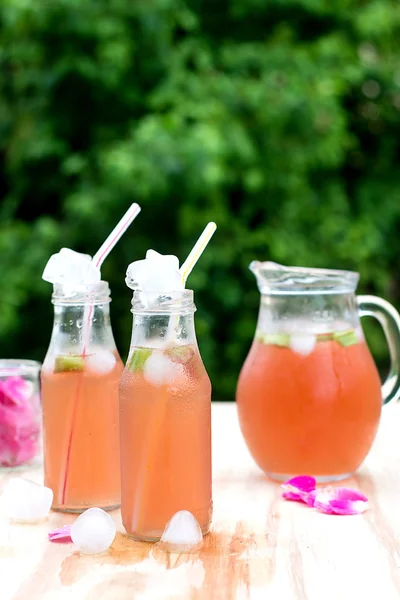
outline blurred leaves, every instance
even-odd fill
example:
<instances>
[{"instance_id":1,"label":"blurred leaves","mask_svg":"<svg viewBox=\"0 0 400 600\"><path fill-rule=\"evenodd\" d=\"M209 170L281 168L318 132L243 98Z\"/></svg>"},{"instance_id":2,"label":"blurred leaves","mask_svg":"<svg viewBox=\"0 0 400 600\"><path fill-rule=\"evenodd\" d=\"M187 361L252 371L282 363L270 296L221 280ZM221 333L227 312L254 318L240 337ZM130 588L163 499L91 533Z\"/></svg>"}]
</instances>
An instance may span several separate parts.
<instances>
[{"instance_id":1,"label":"blurred leaves","mask_svg":"<svg viewBox=\"0 0 400 600\"><path fill-rule=\"evenodd\" d=\"M196 292L198 341L213 383L216 398L232 399L237 376L254 332L260 295L247 268L253 258L275 260L281 263L360 270L360 291L383 295L400 307L400 173L397 166L400 155L400 4L393 0L218 0L49 0L44 3L4 0L0 7L0 270L0 346L2 355L43 358L51 329L50 287L40 277L49 255L65 245L92 255L133 200L139 202L144 210L104 264L102 276L110 281L113 294L112 320L121 355L126 356L131 331L130 294L123 282L127 263L141 257L149 246L184 259L208 219L217 221L218 231L189 280ZM387 359L383 338L368 325L374 355L381 364Z\"/></svg>"}]
</instances>

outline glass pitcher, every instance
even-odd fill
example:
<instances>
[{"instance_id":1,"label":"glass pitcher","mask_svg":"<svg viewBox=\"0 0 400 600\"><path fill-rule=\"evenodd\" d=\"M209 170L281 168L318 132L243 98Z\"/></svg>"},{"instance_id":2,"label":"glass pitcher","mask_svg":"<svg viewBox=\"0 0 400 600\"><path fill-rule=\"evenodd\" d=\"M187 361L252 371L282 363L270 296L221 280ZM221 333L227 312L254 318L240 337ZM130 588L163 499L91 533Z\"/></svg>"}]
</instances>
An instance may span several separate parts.
<instances>
[{"instance_id":1,"label":"glass pitcher","mask_svg":"<svg viewBox=\"0 0 400 600\"><path fill-rule=\"evenodd\" d=\"M400 394L399 376L400 356L400 317L394 307L384 300L373 296L355 296L359 276L356 272L281 266L275 263L252 261L250 269L255 275L262 296L255 338L240 375L237 388L237 403L240 427L252 456L264 472L273 479L284 480L299 474L313 475L321 482L343 479L356 470L369 452L377 431L382 405L396 400ZM359 317L364 315L375 316L382 326L389 346L391 361L390 372L382 387L377 369L364 339Z\"/></svg>"},{"instance_id":2,"label":"glass pitcher","mask_svg":"<svg viewBox=\"0 0 400 600\"><path fill-rule=\"evenodd\" d=\"M108 282L102 281L96 284L78 286L73 291L60 284L55 284L52 299L54 306L54 324L49 348L41 370L44 440L44 457L45 485L51 488L54 494L53 509L68 512L81 512L91 507L99 507L108 510L118 507L120 502L119 404L118 385L123 366L114 342L109 313L110 293Z\"/></svg>"},{"instance_id":3,"label":"glass pitcher","mask_svg":"<svg viewBox=\"0 0 400 600\"><path fill-rule=\"evenodd\" d=\"M200 355L195 334L194 317L195 308L192 290L176 291L160 296L135 290L132 303L133 321L131 349L120 384L121 462L121 511L123 524L128 534L137 539L152 541L159 540L167 523L175 513L181 510L188 510L195 516L204 534L209 530L212 512L211 471L211 384Z\"/></svg>"}]
</instances>

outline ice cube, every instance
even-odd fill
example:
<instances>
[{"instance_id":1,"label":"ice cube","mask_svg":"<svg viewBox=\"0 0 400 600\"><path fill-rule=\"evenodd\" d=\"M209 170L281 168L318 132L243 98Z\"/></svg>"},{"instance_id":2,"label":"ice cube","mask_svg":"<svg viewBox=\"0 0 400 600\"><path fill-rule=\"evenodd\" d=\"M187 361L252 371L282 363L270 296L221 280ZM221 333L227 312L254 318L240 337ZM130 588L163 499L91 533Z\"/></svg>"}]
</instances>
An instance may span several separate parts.
<instances>
[{"instance_id":1,"label":"ice cube","mask_svg":"<svg viewBox=\"0 0 400 600\"><path fill-rule=\"evenodd\" d=\"M103 349L98 349L100 350L95 350L93 354L89 355L86 360L87 367L92 371L99 374L106 374L112 371L116 363L116 359L115 355L111 352Z\"/></svg>"},{"instance_id":2,"label":"ice cube","mask_svg":"<svg viewBox=\"0 0 400 600\"><path fill-rule=\"evenodd\" d=\"M144 377L148 383L155 386L159 386L171 383L182 371L181 365L171 360L160 350L154 350L144 363L143 372Z\"/></svg>"},{"instance_id":3,"label":"ice cube","mask_svg":"<svg viewBox=\"0 0 400 600\"><path fill-rule=\"evenodd\" d=\"M310 354L313 350L315 346L316 342L316 336L309 334L296 334L290 336L290 340L289 344L291 349L300 354L306 356Z\"/></svg>"},{"instance_id":4,"label":"ice cube","mask_svg":"<svg viewBox=\"0 0 400 600\"><path fill-rule=\"evenodd\" d=\"M135 290L140 290L148 292L165 292L183 290L184 288L181 275L179 272L179 261L177 257L173 255L162 255L153 250L148 250L145 259L133 262L128 267L125 281L128 287Z\"/></svg>"},{"instance_id":5,"label":"ice cube","mask_svg":"<svg viewBox=\"0 0 400 600\"><path fill-rule=\"evenodd\" d=\"M100 508L90 508L80 515L74 522L71 527L71 539L81 552L87 554L95 554L103 552L109 548L115 538L116 532L116 526L110 515Z\"/></svg>"},{"instance_id":6,"label":"ice cube","mask_svg":"<svg viewBox=\"0 0 400 600\"><path fill-rule=\"evenodd\" d=\"M173 515L173 516L167 524L162 535L160 542L160 547L171 552L181 552L196 551L200 549L202 545L203 539L202 531L198 522L192 513L186 510L181 510Z\"/></svg>"},{"instance_id":7,"label":"ice cube","mask_svg":"<svg viewBox=\"0 0 400 600\"><path fill-rule=\"evenodd\" d=\"M33 522L43 520L48 516L53 500L53 491L49 488L20 477L14 477L6 484L1 498L1 502L3 513L10 519L14 521L25 522Z\"/></svg>"},{"instance_id":8,"label":"ice cube","mask_svg":"<svg viewBox=\"0 0 400 600\"><path fill-rule=\"evenodd\" d=\"M56 283L70 285L89 284L98 283L101 279L100 269L94 265L90 255L82 254L66 248L62 248L60 252L51 256L44 270L42 277L44 280L54 284Z\"/></svg>"},{"instance_id":9,"label":"ice cube","mask_svg":"<svg viewBox=\"0 0 400 600\"><path fill-rule=\"evenodd\" d=\"M163 255L152 249L149 249L146 253L146 260L153 262L157 262L162 261L165 266L174 270L179 270L179 260L177 256L173 255Z\"/></svg>"}]
</instances>

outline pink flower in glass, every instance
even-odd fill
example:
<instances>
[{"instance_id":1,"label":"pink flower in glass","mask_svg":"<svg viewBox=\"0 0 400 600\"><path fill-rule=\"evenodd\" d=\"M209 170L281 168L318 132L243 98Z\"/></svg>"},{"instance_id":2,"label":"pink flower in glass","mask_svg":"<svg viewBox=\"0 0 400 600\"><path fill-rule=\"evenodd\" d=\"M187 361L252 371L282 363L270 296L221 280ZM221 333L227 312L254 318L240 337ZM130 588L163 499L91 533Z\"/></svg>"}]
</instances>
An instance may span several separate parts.
<instances>
[{"instance_id":1,"label":"pink flower in glass","mask_svg":"<svg viewBox=\"0 0 400 600\"><path fill-rule=\"evenodd\" d=\"M0 383L0 464L7 466L14 466L26 462L35 456L38 450L38 439L40 432L40 399L36 396L32 396L32 387L21 377L10 377Z\"/></svg>"}]
</instances>

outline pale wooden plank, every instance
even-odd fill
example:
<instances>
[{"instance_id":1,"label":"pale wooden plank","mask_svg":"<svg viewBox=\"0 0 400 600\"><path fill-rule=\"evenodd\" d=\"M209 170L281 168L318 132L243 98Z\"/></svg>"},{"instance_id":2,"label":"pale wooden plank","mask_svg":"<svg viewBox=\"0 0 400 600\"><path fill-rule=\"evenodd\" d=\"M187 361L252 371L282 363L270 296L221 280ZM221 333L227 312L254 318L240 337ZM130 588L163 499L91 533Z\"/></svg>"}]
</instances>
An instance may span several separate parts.
<instances>
[{"instance_id":1,"label":"pale wooden plank","mask_svg":"<svg viewBox=\"0 0 400 600\"><path fill-rule=\"evenodd\" d=\"M241 437L234 404L213 404L213 444L214 516L212 533L206 537L203 549L198 554L166 557L154 545L130 541L124 534L118 511L113 513L118 529L117 537L109 551L100 556L82 556L70 545L52 544L47 541L47 530L72 522L74 516L52 513L47 522L35 525L11 525L11 540L0 547L0 600L110 600L129 599L220 600L224 599L317 600L372 598L386 600L400 599L400 513L398 506L400 495L400 404L385 409L375 446L362 469L348 484L365 490L371 501L371 509L363 515L354 517L333 517L320 514L301 505L281 501L279 486L267 480L254 464ZM39 482L43 477L39 468L22 474ZM3 472L0 476L0 489L11 475Z\"/></svg>"}]
</instances>

